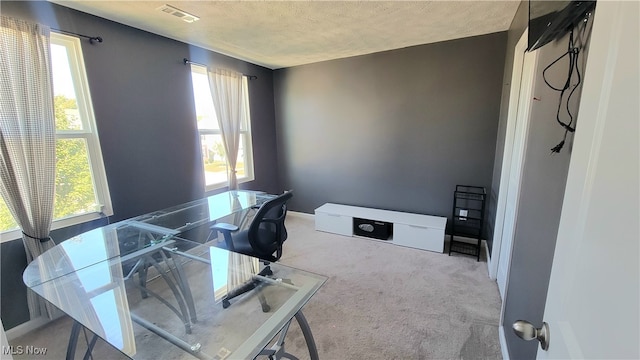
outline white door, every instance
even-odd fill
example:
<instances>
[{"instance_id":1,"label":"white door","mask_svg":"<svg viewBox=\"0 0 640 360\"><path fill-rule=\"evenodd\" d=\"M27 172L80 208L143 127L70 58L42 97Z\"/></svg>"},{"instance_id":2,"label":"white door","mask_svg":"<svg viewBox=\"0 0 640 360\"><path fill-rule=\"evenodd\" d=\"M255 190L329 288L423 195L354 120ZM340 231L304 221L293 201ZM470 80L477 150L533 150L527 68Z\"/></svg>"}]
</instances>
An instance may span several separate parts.
<instances>
[{"instance_id":1,"label":"white door","mask_svg":"<svg viewBox=\"0 0 640 360\"><path fill-rule=\"evenodd\" d=\"M494 245L499 249L497 276L498 287L503 300L505 296L509 268L511 260L511 252L516 223L516 218L525 150L531 106L532 91L534 86L535 71L537 63L537 52L525 52L529 33L525 30L515 48L514 67L505 141L500 189L507 189L498 196L497 217Z\"/></svg>"},{"instance_id":2,"label":"white door","mask_svg":"<svg viewBox=\"0 0 640 360\"><path fill-rule=\"evenodd\" d=\"M555 358L570 359L593 358L605 359L640 358L640 266L640 224L640 158L639 153L640 83L639 30L640 5L637 1L620 2L598 1L595 16L576 131L546 304L544 318L549 325L549 351L538 350L538 358Z\"/></svg>"}]
</instances>

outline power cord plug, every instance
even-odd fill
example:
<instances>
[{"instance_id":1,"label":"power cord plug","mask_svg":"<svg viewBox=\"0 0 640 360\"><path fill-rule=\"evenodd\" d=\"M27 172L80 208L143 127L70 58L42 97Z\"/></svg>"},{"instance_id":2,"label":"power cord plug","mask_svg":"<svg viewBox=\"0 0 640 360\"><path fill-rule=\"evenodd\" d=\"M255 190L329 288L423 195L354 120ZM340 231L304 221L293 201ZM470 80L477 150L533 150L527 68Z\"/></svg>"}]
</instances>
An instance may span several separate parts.
<instances>
[{"instance_id":1,"label":"power cord plug","mask_svg":"<svg viewBox=\"0 0 640 360\"><path fill-rule=\"evenodd\" d=\"M565 142L563 139L560 143L551 149L551 153L560 153L560 152L563 147L565 143Z\"/></svg>"}]
</instances>

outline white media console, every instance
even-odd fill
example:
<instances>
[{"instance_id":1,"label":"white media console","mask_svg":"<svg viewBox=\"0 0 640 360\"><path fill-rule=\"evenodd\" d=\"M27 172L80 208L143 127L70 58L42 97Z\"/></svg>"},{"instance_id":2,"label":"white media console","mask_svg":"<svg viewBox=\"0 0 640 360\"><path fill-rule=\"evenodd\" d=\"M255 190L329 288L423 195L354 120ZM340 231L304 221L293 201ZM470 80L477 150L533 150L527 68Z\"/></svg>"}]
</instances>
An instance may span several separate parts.
<instances>
[{"instance_id":1,"label":"white media console","mask_svg":"<svg viewBox=\"0 0 640 360\"><path fill-rule=\"evenodd\" d=\"M348 236L354 236L353 225L353 219L357 218L392 223L392 239L384 241L398 245L405 246L442 253L444 249L445 230L447 218L443 217L376 209L329 203L328 202L315 210L315 226L316 230Z\"/></svg>"}]
</instances>

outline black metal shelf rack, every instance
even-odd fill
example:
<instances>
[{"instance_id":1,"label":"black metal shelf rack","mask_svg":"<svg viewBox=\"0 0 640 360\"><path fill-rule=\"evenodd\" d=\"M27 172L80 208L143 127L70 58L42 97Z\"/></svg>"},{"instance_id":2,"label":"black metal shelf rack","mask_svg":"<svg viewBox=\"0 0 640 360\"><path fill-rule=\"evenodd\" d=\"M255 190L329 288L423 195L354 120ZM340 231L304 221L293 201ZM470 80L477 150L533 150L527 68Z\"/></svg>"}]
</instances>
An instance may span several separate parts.
<instances>
[{"instance_id":1,"label":"black metal shelf rack","mask_svg":"<svg viewBox=\"0 0 640 360\"><path fill-rule=\"evenodd\" d=\"M461 185L456 185L456 189L454 193L452 219L451 238L449 250L449 256L452 252L475 256L479 262L481 251L481 239L484 227L484 218L486 199L486 191L484 187ZM465 239L456 239L456 237L464 237Z\"/></svg>"}]
</instances>

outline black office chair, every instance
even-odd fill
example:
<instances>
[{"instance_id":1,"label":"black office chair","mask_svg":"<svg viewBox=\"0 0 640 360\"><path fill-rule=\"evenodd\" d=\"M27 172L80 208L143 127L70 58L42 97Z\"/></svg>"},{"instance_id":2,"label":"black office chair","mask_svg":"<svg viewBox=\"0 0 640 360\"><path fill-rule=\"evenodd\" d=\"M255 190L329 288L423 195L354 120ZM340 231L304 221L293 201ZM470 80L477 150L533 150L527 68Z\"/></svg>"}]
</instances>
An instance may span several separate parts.
<instances>
[{"instance_id":1,"label":"black office chair","mask_svg":"<svg viewBox=\"0 0 640 360\"><path fill-rule=\"evenodd\" d=\"M223 234L226 246L228 250L261 259L267 266L257 274L263 276L269 276L273 274L269 266L270 262L278 261L282 255L283 244L288 235L285 226L285 219L287 210L286 203L293 195L293 191L287 191L282 194L265 202L260 206L248 228L242 231L235 225L223 223L218 223L211 226L211 230L219 231ZM247 283L229 292L222 301L223 308L230 306L229 300L253 289L262 282L255 280ZM264 312L271 310L260 294L260 301Z\"/></svg>"}]
</instances>

